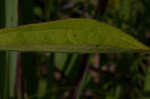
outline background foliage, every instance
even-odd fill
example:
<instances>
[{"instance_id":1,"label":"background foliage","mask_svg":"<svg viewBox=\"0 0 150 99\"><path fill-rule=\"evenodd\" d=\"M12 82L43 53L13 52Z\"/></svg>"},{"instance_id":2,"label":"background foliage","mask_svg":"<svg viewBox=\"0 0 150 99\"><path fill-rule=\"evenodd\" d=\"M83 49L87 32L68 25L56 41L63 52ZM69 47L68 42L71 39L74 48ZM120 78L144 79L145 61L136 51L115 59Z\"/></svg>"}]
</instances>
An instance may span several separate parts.
<instances>
[{"instance_id":1,"label":"background foliage","mask_svg":"<svg viewBox=\"0 0 150 99\"><path fill-rule=\"evenodd\" d=\"M31 52L29 53L21 53L19 57L18 64L16 72L16 84L15 86L13 99L75 99L79 94L80 96L81 99L133 99L137 98L140 99L149 99L150 87L149 83L150 71L149 67L150 61L150 56L145 54L132 53L125 53L99 54L87 55L71 53L70 54L64 53L39 53ZM43 22L61 19L72 18L89 18L98 20L114 26L119 28L126 32L131 34L139 40L148 45L150 45L149 41L150 39L149 21L150 17L149 10L150 4L150 0L66 0L19 0L19 25L26 24ZM0 52L0 89L5 89L4 82L5 77L5 73L9 73L4 68L5 60L5 56L4 52ZM0 0L0 28L4 27L5 22L4 21L6 17L5 14L4 0ZM3 96L6 90L0 90L0 99L6 99ZM87 73L88 77L81 76ZM89 68L84 67L88 65Z\"/></svg>"}]
</instances>

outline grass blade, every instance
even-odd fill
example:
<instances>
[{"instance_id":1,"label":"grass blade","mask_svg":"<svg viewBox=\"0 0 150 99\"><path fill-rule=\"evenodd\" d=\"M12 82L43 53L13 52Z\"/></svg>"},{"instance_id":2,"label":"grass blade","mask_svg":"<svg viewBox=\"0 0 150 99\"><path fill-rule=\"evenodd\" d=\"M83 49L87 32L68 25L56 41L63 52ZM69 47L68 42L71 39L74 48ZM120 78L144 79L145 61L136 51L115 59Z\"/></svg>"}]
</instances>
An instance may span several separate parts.
<instances>
[{"instance_id":1,"label":"grass blade","mask_svg":"<svg viewBox=\"0 0 150 99\"><path fill-rule=\"evenodd\" d=\"M150 51L150 48L144 45L129 35L128 35L120 30L108 25L101 22L98 22L94 20L88 19L66 19L68 20L64 20L52 22L37 24L28 25L15 28L5 29L0 30L0 50L5 50L26 51L42 51L63 52L69 52L90 53L97 53L102 52L106 53L115 52L145 52Z\"/></svg>"}]
</instances>

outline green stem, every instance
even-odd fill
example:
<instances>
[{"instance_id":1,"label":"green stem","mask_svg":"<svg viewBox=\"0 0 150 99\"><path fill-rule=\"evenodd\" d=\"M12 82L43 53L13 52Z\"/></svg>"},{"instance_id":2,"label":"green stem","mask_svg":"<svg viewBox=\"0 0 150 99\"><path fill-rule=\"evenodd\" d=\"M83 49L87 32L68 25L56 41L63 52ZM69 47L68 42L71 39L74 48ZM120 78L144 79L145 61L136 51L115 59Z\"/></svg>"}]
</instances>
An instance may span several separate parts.
<instances>
[{"instance_id":1,"label":"green stem","mask_svg":"<svg viewBox=\"0 0 150 99\"><path fill-rule=\"evenodd\" d=\"M80 96L82 92L85 87L86 79L87 79L89 74L88 71L88 66L87 64L86 69L84 72L83 77L79 85L79 88L77 90L77 94L76 99L80 99Z\"/></svg>"},{"instance_id":2,"label":"green stem","mask_svg":"<svg viewBox=\"0 0 150 99\"><path fill-rule=\"evenodd\" d=\"M83 54L82 57L82 61L80 70L80 74L78 75L80 75L78 79L77 80L77 88L76 88L74 93L72 99L80 99L80 96L85 86L85 83L88 76L88 64L87 66L88 60L88 56L90 55L86 54Z\"/></svg>"},{"instance_id":3,"label":"green stem","mask_svg":"<svg viewBox=\"0 0 150 99\"><path fill-rule=\"evenodd\" d=\"M54 77L53 75L54 71L54 60L55 54L53 53L52 52L49 58L48 71L48 82L47 80L48 84L47 89L49 91L54 89L53 84L54 86L54 81L53 77ZM47 95L48 97L46 98L55 99L55 95L53 94L49 94Z\"/></svg>"},{"instance_id":4,"label":"green stem","mask_svg":"<svg viewBox=\"0 0 150 99\"><path fill-rule=\"evenodd\" d=\"M6 68L7 67L5 72L7 73L6 76L6 80L5 85L6 89L5 90L6 98L3 99L6 99L10 97L8 96L13 97L14 97L14 91L16 80L16 73L17 57L17 53L15 52L7 52L7 58L6 60L7 64ZM18 0L5 0L5 14L6 18L5 22L6 20L5 26L8 27L16 27L18 23Z\"/></svg>"}]
</instances>

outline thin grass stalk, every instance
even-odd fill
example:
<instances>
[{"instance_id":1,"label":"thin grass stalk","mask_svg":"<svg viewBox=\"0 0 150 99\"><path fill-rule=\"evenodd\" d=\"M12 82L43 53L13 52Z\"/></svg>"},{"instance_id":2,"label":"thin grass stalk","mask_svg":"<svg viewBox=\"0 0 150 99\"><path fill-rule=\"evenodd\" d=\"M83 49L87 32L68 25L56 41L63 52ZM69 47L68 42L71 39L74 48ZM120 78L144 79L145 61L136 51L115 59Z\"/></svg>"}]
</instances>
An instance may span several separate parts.
<instances>
[{"instance_id":1,"label":"thin grass stalk","mask_svg":"<svg viewBox=\"0 0 150 99\"><path fill-rule=\"evenodd\" d=\"M9 96L8 98L9 94L9 73L8 75L9 71L9 66L7 65L7 60L6 62L6 64L4 70L4 82L3 86L4 84L3 95L3 99L9 99ZM6 61L7 59L7 55L6 57Z\"/></svg>"},{"instance_id":2,"label":"thin grass stalk","mask_svg":"<svg viewBox=\"0 0 150 99\"><path fill-rule=\"evenodd\" d=\"M88 60L88 56L90 55L87 54L85 54L80 57L82 57L82 61L80 71L79 76L77 80L77 88L75 88L74 93L71 99L80 99L80 96L84 88L84 84L86 80L86 79L88 76L88 64L87 66Z\"/></svg>"},{"instance_id":3,"label":"thin grass stalk","mask_svg":"<svg viewBox=\"0 0 150 99\"><path fill-rule=\"evenodd\" d=\"M66 71L70 63L73 56L73 54L68 54L66 58L66 60L63 66L62 71Z\"/></svg>"},{"instance_id":4,"label":"thin grass stalk","mask_svg":"<svg viewBox=\"0 0 150 99\"><path fill-rule=\"evenodd\" d=\"M78 86L76 99L80 99L80 95L84 89L85 89L87 85L91 80L91 76L89 70L90 68L88 67L94 67L92 68L98 69L100 65L100 55L97 53L92 55L94 56L89 58L94 58L94 62L93 60L92 63L88 63L85 69L82 80L81 80L79 85Z\"/></svg>"},{"instance_id":5,"label":"thin grass stalk","mask_svg":"<svg viewBox=\"0 0 150 99\"><path fill-rule=\"evenodd\" d=\"M53 88L54 82L54 78L53 80L54 76L53 77L54 69L54 62L55 54L53 53L52 52L49 58L48 71L48 79L47 83L48 81L47 89L48 91L52 90L53 92L54 86ZM45 95L48 97L46 98L55 99L55 95L51 94Z\"/></svg>"},{"instance_id":6,"label":"thin grass stalk","mask_svg":"<svg viewBox=\"0 0 150 99\"><path fill-rule=\"evenodd\" d=\"M69 65L66 66L69 66L64 68L65 74L66 75L72 74L71 73L74 67L74 65L76 61L79 57L79 54L75 54L73 55L72 55Z\"/></svg>"},{"instance_id":7,"label":"thin grass stalk","mask_svg":"<svg viewBox=\"0 0 150 99\"><path fill-rule=\"evenodd\" d=\"M6 99L9 97L8 96L13 97L14 97L14 92L15 94L14 90L16 81L16 74L17 58L17 53L15 52L7 52L7 60L6 58L7 65L6 72L7 70L6 74L7 72L6 76L7 80L5 83L6 84L5 87L7 88L6 91L7 96L6 96L7 98L3 98ZM5 26L8 27L16 27L18 23L18 0L5 0L5 11L6 21Z\"/></svg>"},{"instance_id":8,"label":"thin grass stalk","mask_svg":"<svg viewBox=\"0 0 150 99\"><path fill-rule=\"evenodd\" d=\"M17 58L18 58L17 62L16 75L16 89L17 93L16 91L17 95L17 97L16 95L17 99L21 99L22 97L22 81L21 77L22 79L21 75L22 77L22 72L21 67L22 69L21 62L21 55L19 54Z\"/></svg>"},{"instance_id":9,"label":"thin grass stalk","mask_svg":"<svg viewBox=\"0 0 150 99\"><path fill-rule=\"evenodd\" d=\"M80 96L82 92L85 87L85 84L89 75L88 70L88 65L87 65L84 72L82 79L79 84L78 87L77 91L76 92L76 99L80 99Z\"/></svg>"}]
</instances>

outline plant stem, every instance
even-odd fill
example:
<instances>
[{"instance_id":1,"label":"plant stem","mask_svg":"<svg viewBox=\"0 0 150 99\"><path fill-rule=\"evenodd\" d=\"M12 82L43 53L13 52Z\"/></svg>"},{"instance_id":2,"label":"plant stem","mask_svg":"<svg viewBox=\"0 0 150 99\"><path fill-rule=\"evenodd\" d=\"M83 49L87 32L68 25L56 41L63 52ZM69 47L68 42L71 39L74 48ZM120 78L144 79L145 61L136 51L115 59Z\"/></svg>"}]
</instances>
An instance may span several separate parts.
<instances>
[{"instance_id":1,"label":"plant stem","mask_svg":"<svg viewBox=\"0 0 150 99\"><path fill-rule=\"evenodd\" d=\"M16 80L16 74L17 58L17 53L15 52L7 52L7 56L6 60L7 64L6 64L7 66L5 67L7 67L5 72L7 73L6 76L7 80L6 78L7 81L5 83L5 88L6 86L5 93L6 94L8 95L5 97L8 97L3 99L6 99L10 97L14 97L14 91ZM5 0L5 11L6 21L5 26L8 27L13 27L17 26L18 22L18 0Z\"/></svg>"},{"instance_id":2,"label":"plant stem","mask_svg":"<svg viewBox=\"0 0 150 99\"><path fill-rule=\"evenodd\" d=\"M88 75L88 67L87 62L88 58L88 54L84 54L83 56L82 54L82 61L80 70L80 74L78 75L80 75L77 81L77 88L76 88L72 97L72 99L80 99L80 97L81 93L84 88L84 84Z\"/></svg>"},{"instance_id":3,"label":"plant stem","mask_svg":"<svg viewBox=\"0 0 150 99\"><path fill-rule=\"evenodd\" d=\"M78 84L78 89L76 89L76 99L80 99L81 92L82 92L85 86L84 86L87 78L88 76L88 68L89 70L88 66L89 65L87 65L84 72L82 79L80 82L79 86Z\"/></svg>"},{"instance_id":4,"label":"plant stem","mask_svg":"<svg viewBox=\"0 0 150 99\"><path fill-rule=\"evenodd\" d=\"M54 59L55 55L56 54L52 53L51 54L49 57L48 71L48 79L47 84L48 82L47 90L49 91L54 89L53 84L54 86L54 81L53 77L54 77L53 75L54 71ZM56 99L54 97L56 96L52 94L50 94L46 95L49 96L46 98L54 99Z\"/></svg>"}]
</instances>

